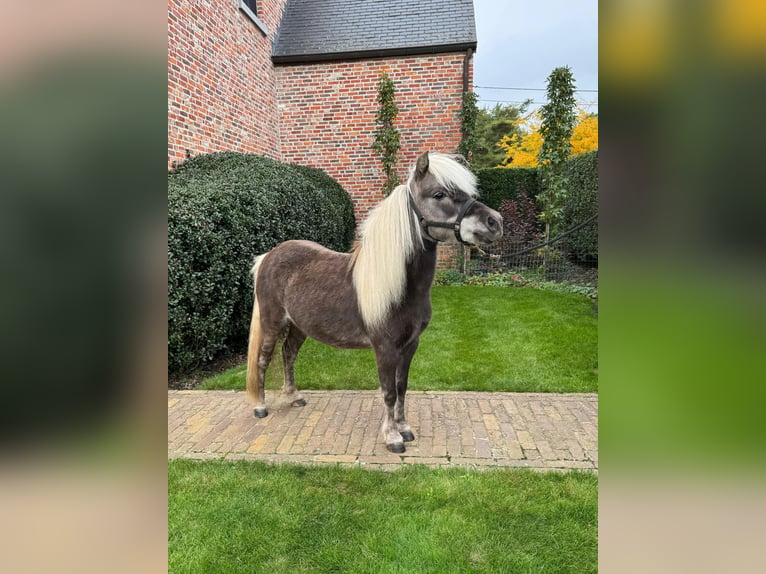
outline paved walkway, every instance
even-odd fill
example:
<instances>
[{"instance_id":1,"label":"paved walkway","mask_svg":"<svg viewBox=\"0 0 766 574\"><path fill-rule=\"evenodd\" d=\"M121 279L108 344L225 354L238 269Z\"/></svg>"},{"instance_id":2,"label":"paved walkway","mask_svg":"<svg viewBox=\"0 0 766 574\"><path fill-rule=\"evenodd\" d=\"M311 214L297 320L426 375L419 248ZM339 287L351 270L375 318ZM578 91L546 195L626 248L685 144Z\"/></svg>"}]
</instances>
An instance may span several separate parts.
<instances>
[{"instance_id":1,"label":"paved walkway","mask_svg":"<svg viewBox=\"0 0 766 574\"><path fill-rule=\"evenodd\" d=\"M290 407L277 391L267 391L268 418L256 419L243 391L179 391L169 390L168 395L168 457L239 459L263 460L273 462L322 463L365 466L370 468L393 469L405 464L416 463L432 466L525 467L540 469L598 469L597 431L597 394L503 393L409 391L407 395L408 421L413 428L417 440L406 444L406 452L400 455L387 452L380 429L383 418L383 403L379 391L300 391L308 403L305 407Z\"/></svg>"}]
</instances>

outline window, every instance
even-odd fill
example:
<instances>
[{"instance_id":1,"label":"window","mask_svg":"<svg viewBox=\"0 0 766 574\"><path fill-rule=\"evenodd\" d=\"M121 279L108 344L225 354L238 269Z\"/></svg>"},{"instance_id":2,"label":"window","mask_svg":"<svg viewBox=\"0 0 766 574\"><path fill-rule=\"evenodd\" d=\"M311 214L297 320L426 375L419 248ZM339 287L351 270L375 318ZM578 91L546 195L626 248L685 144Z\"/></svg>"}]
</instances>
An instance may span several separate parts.
<instances>
[{"instance_id":1,"label":"window","mask_svg":"<svg viewBox=\"0 0 766 574\"><path fill-rule=\"evenodd\" d=\"M263 34L268 35L268 30L264 23L257 16L257 0L239 0L239 6L241 11L246 14L261 31Z\"/></svg>"}]
</instances>

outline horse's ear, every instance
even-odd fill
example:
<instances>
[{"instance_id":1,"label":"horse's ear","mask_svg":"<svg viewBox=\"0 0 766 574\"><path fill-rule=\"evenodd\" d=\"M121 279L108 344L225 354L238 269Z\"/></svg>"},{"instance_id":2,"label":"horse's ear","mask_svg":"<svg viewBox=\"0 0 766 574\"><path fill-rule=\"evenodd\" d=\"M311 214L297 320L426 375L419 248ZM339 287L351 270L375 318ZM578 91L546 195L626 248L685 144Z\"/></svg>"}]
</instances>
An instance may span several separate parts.
<instances>
[{"instance_id":1,"label":"horse's ear","mask_svg":"<svg viewBox=\"0 0 766 574\"><path fill-rule=\"evenodd\" d=\"M429 165L429 152L424 152L418 159L416 163L416 175L419 177L423 177L427 173Z\"/></svg>"}]
</instances>

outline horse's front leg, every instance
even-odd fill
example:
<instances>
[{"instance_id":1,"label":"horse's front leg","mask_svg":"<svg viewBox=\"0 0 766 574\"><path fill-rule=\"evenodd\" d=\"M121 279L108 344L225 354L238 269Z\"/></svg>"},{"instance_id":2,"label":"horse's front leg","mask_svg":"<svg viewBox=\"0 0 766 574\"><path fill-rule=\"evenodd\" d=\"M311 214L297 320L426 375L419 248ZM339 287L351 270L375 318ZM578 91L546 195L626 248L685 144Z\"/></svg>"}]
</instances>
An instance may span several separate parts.
<instances>
[{"instance_id":1,"label":"horse's front leg","mask_svg":"<svg viewBox=\"0 0 766 574\"><path fill-rule=\"evenodd\" d=\"M411 362L418 347L419 339L416 339L403 348L400 355L396 373L396 382L397 398L395 406L394 420L397 428L404 442L410 442L415 440L415 436L406 420L406 414L405 399L408 383L408 375Z\"/></svg>"},{"instance_id":2,"label":"horse's front leg","mask_svg":"<svg viewBox=\"0 0 766 574\"><path fill-rule=\"evenodd\" d=\"M382 430L387 450L396 453L405 453L404 441L396 422L397 389L396 378L400 351L392 346L375 347L376 358L381 389L385 406L385 415Z\"/></svg>"}]
</instances>

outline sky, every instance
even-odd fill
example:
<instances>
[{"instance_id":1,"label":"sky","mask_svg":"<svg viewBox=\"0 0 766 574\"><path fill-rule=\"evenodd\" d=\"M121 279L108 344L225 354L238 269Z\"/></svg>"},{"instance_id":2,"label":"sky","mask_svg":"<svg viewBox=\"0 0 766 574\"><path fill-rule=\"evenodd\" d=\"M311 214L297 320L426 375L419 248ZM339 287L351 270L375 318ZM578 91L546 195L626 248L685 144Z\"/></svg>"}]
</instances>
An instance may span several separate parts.
<instances>
[{"instance_id":1,"label":"sky","mask_svg":"<svg viewBox=\"0 0 766 574\"><path fill-rule=\"evenodd\" d=\"M545 88L548 76L555 67L569 66L574 76L576 89L598 90L598 0L474 0L478 45L474 61L474 88L479 97L479 106L492 108L497 100L517 103L531 97L534 101L531 110L546 102L545 91L507 90L492 90L485 87ZM588 112L598 113L598 92L577 92L576 96Z\"/></svg>"}]
</instances>

